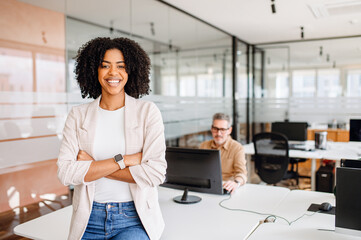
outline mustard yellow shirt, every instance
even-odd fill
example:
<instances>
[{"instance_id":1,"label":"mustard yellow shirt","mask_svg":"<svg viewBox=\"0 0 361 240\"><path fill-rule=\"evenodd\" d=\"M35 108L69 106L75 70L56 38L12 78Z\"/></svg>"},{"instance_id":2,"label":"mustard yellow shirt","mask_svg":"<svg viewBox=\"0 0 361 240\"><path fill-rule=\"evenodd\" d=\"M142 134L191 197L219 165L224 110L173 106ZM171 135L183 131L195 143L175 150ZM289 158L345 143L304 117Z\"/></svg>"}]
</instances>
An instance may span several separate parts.
<instances>
[{"instance_id":1,"label":"mustard yellow shirt","mask_svg":"<svg viewBox=\"0 0 361 240\"><path fill-rule=\"evenodd\" d=\"M215 144L214 140L204 141L206 142L201 143L200 148L203 149L217 149L221 151L221 159L222 175L223 181L233 180L237 180L242 186L247 180L247 175L246 162L244 150L242 145L238 142L234 140L229 136L225 143L221 146L217 148L216 144Z\"/></svg>"}]
</instances>

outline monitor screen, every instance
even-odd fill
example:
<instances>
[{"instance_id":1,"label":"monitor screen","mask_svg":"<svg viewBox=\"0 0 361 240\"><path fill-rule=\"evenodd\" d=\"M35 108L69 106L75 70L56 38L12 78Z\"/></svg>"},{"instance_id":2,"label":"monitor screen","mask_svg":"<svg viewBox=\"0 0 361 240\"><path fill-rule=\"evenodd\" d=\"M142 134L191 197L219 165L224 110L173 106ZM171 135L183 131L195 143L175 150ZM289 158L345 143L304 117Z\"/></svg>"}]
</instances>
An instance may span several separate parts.
<instances>
[{"instance_id":1,"label":"monitor screen","mask_svg":"<svg viewBox=\"0 0 361 240\"><path fill-rule=\"evenodd\" d=\"M284 134L289 139L287 140L298 141L306 141L307 139L307 129L308 125L307 122L273 122L271 128L272 128L272 132L276 132Z\"/></svg>"},{"instance_id":2,"label":"monitor screen","mask_svg":"<svg viewBox=\"0 0 361 240\"><path fill-rule=\"evenodd\" d=\"M360 219L361 207L361 169L359 168L342 167L338 167L336 171L336 202L335 231L339 233L349 234L354 235L361 236L361 223Z\"/></svg>"},{"instance_id":3,"label":"monitor screen","mask_svg":"<svg viewBox=\"0 0 361 240\"><path fill-rule=\"evenodd\" d=\"M166 179L162 186L178 189L194 191L198 192L218 194L223 194L221 165L220 154L219 150L198 149L167 147L166 154L166 158L168 166L167 168Z\"/></svg>"},{"instance_id":4,"label":"monitor screen","mask_svg":"<svg viewBox=\"0 0 361 240\"><path fill-rule=\"evenodd\" d=\"M361 141L361 119L350 119L350 132L349 137L350 135L349 141Z\"/></svg>"}]
</instances>

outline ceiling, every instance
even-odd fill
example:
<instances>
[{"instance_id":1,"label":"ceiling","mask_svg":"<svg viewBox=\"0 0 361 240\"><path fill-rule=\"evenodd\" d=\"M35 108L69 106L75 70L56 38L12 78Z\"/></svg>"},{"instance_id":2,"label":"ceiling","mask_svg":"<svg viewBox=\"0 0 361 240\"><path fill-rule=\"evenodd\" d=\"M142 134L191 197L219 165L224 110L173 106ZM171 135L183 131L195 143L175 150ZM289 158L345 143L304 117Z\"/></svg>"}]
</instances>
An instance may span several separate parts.
<instances>
[{"instance_id":1,"label":"ceiling","mask_svg":"<svg viewBox=\"0 0 361 240\"><path fill-rule=\"evenodd\" d=\"M267 61L269 68L302 67L312 66L329 67L344 65L361 65L361 0L274 0L276 13L272 13L270 0L164 0L164 2L183 10L228 33L248 43L257 45L257 47L265 49ZM193 19L186 17L177 10L168 8L165 4L161 7L152 0L125 0L121 1L117 0L96 1L84 0L21 0L21 1L53 10L62 12L74 18L92 22L105 26L113 25L115 29L119 29L157 41L167 44L163 39L177 39L177 42L171 42L175 46L189 47L200 39L218 39L221 45L226 34L214 30L206 24L199 24L195 26ZM81 32L89 38L89 32L97 36L108 30L88 29L84 26L73 30L75 38L68 45L74 45L74 49L79 48L79 43L83 43ZM150 22L154 22L157 33L154 37L150 32ZM304 30L304 39L301 38L301 26ZM171 28L174 24L178 24L176 31ZM183 34L191 29L193 34ZM329 38L341 38L334 40L324 40ZM343 37L358 36L360 37L344 38ZM318 41L309 41L315 39L322 39ZM207 45L204 40L202 46ZM322 46L322 54L319 53Z\"/></svg>"},{"instance_id":2,"label":"ceiling","mask_svg":"<svg viewBox=\"0 0 361 240\"><path fill-rule=\"evenodd\" d=\"M361 0L274 0L276 12L272 13L271 0L224 0L220 1L212 0L165 0L163 1L189 13L249 43L254 44L266 51L267 64L275 68L287 68L288 64L295 68L300 67L326 67L361 65ZM303 38L301 38L301 26L304 30ZM356 38L342 38L351 36L360 36ZM311 41L319 38L321 41ZM265 44L267 43L279 43L277 44ZM322 54L319 53L322 46ZM335 40L324 40L329 38Z\"/></svg>"},{"instance_id":3,"label":"ceiling","mask_svg":"<svg viewBox=\"0 0 361 240\"><path fill-rule=\"evenodd\" d=\"M274 0L276 13L272 13L271 6L271 0L195 0L163 0L166 2L228 32L249 43L254 44L270 42L297 40L301 40L301 25L304 29L304 39L324 38L357 35L361 35L361 0Z\"/></svg>"}]
</instances>

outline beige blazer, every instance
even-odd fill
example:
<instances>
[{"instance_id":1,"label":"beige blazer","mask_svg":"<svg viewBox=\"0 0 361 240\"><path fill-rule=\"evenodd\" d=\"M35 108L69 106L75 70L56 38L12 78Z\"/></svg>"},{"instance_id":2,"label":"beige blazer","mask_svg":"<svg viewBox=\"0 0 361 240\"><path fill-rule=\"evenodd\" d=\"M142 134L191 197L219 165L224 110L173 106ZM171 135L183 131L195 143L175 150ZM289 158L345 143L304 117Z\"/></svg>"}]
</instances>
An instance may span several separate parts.
<instances>
[{"instance_id":1,"label":"beige blazer","mask_svg":"<svg viewBox=\"0 0 361 240\"><path fill-rule=\"evenodd\" d=\"M157 186L164 182L166 170L164 128L161 113L154 103L141 100L125 95L125 132L126 150L125 154L133 154L139 152L143 152L142 160L140 165L130 167L130 171L136 183L130 185L130 189L135 205L137 212L146 231L150 239L159 239L164 228L164 223L159 206ZM100 96L95 101L72 108L67 118L63 132L63 138L57 163L58 167L58 177L64 185L74 185L73 206L73 211L70 230L68 240L77 240L81 238L85 231L91 211L95 188L94 182L84 182L84 178L92 161L76 161L79 150L83 150L93 156L93 146Z\"/></svg>"}]
</instances>

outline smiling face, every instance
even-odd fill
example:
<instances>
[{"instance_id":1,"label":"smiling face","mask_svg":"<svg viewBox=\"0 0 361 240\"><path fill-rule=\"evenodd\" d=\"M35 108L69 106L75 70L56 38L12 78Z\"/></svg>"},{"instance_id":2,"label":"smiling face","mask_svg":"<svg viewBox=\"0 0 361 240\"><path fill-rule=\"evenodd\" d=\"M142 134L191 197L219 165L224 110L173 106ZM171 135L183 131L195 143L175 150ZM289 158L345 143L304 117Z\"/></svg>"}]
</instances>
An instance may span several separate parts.
<instances>
[{"instance_id":1,"label":"smiling face","mask_svg":"<svg viewBox=\"0 0 361 240\"><path fill-rule=\"evenodd\" d=\"M105 54L101 64L98 68L98 80L102 88L102 96L114 96L119 95L124 96L124 87L128 79L128 75L125 68L125 64L124 57L121 51L117 49L110 49L105 52Z\"/></svg>"}]
</instances>

